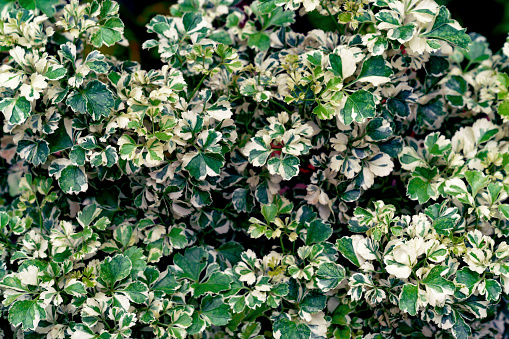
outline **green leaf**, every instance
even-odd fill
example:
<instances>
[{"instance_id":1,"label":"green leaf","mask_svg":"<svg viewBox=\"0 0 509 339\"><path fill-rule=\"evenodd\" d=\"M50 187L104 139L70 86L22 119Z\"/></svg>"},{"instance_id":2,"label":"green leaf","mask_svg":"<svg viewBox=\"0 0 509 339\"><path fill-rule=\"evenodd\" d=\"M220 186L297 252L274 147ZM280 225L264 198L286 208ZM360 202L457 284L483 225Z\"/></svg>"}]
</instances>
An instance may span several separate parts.
<instances>
[{"instance_id":1,"label":"green leaf","mask_svg":"<svg viewBox=\"0 0 509 339\"><path fill-rule=\"evenodd\" d=\"M78 89L72 92L66 101L67 105L71 107L74 112L85 114L86 113L90 114L94 120L98 120L102 117L108 117L111 111L115 106L115 101L113 93L109 90L105 84L97 80L93 80L87 84L87 86L83 89Z\"/></svg>"},{"instance_id":2,"label":"green leaf","mask_svg":"<svg viewBox=\"0 0 509 339\"><path fill-rule=\"evenodd\" d=\"M255 166L263 166L272 153L272 149L269 144L266 144L262 137L253 137L252 142L253 148L250 150L248 159L250 163L251 163ZM267 143L270 143L270 138L269 140Z\"/></svg>"},{"instance_id":3,"label":"green leaf","mask_svg":"<svg viewBox=\"0 0 509 339\"><path fill-rule=\"evenodd\" d=\"M117 254L114 258L107 257L104 261L99 267L99 276L108 286L112 286L117 282L127 277L130 273L132 268L132 264L129 258L121 254Z\"/></svg>"},{"instance_id":4,"label":"green leaf","mask_svg":"<svg viewBox=\"0 0 509 339\"><path fill-rule=\"evenodd\" d=\"M71 161L73 165L80 166L84 166L86 161L86 152L83 148L78 145L75 145L71 150L69 154L69 158Z\"/></svg>"},{"instance_id":5,"label":"green leaf","mask_svg":"<svg viewBox=\"0 0 509 339\"><path fill-rule=\"evenodd\" d=\"M85 285L81 282L77 282L75 283L65 287L64 290L67 293L73 296L78 297L82 296L87 293L86 292Z\"/></svg>"},{"instance_id":6,"label":"green leaf","mask_svg":"<svg viewBox=\"0 0 509 339\"><path fill-rule=\"evenodd\" d=\"M415 316L417 312L418 290L418 286L408 283L403 286L401 293L399 297L399 308L403 311L408 313L412 316Z\"/></svg>"},{"instance_id":7,"label":"green leaf","mask_svg":"<svg viewBox=\"0 0 509 339\"><path fill-rule=\"evenodd\" d=\"M282 318L282 319L275 321L273 327L273 333L280 333L280 339L310 339L311 335L311 330L306 324L302 323L297 323L290 320L286 318Z\"/></svg>"},{"instance_id":8,"label":"green leaf","mask_svg":"<svg viewBox=\"0 0 509 339\"><path fill-rule=\"evenodd\" d=\"M140 272L144 271L147 265L146 260L146 259L143 253L143 249L136 247L130 247L130 248L126 250L123 254L128 257L131 261L132 265L131 276L133 277L137 277L138 272Z\"/></svg>"},{"instance_id":9,"label":"green leaf","mask_svg":"<svg viewBox=\"0 0 509 339\"><path fill-rule=\"evenodd\" d=\"M498 109L498 113L503 116L509 117L509 99L505 99L499 106Z\"/></svg>"},{"instance_id":10,"label":"green leaf","mask_svg":"<svg viewBox=\"0 0 509 339\"><path fill-rule=\"evenodd\" d=\"M268 50L270 47L270 38L266 34L262 32L260 32L253 34L249 35L247 43L249 47L256 48L262 51Z\"/></svg>"},{"instance_id":11,"label":"green leaf","mask_svg":"<svg viewBox=\"0 0 509 339\"><path fill-rule=\"evenodd\" d=\"M192 248L188 248L183 255L179 253L175 255L174 260L176 267L176 273L179 278L186 278L198 283L202 270L206 267L208 256L209 256L207 251L201 247L194 247Z\"/></svg>"},{"instance_id":12,"label":"green leaf","mask_svg":"<svg viewBox=\"0 0 509 339\"><path fill-rule=\"evenodd\" d=\"M35 10L36 8L40 10L50 18L54 16L56 12L55 7L55 6L59 4L59 0L19 0L19 4L24 8L30 10Z\"/></svg>"},{"instance_id":13,"label":"green leaf","mask_svg":"<svg viewBox=\"0 0 509 339\"><path fill-rule=\"evenodd\" d=\"M10 124L15 125L23 123L30 116L31 110L31 105L29 101L24 97L21 96L17 98L5 98L0 101L0 109L4 114L5 118Z\"/></svg>"},{"instance_id":14,"label":"green leaf","mask_svg":"<svg viewBox=\"0 0 509 339\"><path fill-rule=\"evenodd\" d=\"M46 141L42 139L34 140L19 140L16 152L17 151L19 153L20 157L26 160L36 166L40 165L45 163L50 152L49 145Z\"/></svg>"},{"instance_id":15,"label":"green leaf","mask_svg":"<svg viewBox=\"0 0 509 339\"><path fill-rule=\"evenodd\" d=\"M97 48L101 47L102 45L111 46L122 39L122 35L124 27L123 22L117 17L111 17L105 21L102 25L99 25L99 29L91 36L91 43Z\"/></svg>"},{"instance_id":16,"label":"green leaf","mask_svg":"<svg viewBox=\"0 0 509 339\"><path fill-rule=\"evenodd\" d=\"M453 26L454 21L450 20L450 14L446 7L442 6L441 5L438 16L435 19L433 26L430 31L422 35L422 37L433 38L446 41L453 45L467 50L469 45L472 39L465 33L466 29L458 29Z\"/></svg>"},{"instance_id":17,"label":"green leaf","mask_svg":"<svg viewBox=\"0 0 509 339\"><path fill-rule=\"evenodd\" d=\"M470 338L471 334L471 330L470 328L465 322L458 311L454 311L454 315L455 321L453 326L451 330L454 338L457 339L465 339Z\"/></svg>"},{"instance_id":18,"label":"green leaf","mask_svg":"<svg viewBox=\"0 0 509 339\"><path fill-rule=\"evenodd\" d=\"M315 290L313 290L307 294L301 302L300 305L301 310L307 313L316 313L323 310L325 308L327 301L327 297L321 293Z\"/></svg>"},{"instance_id":19,"label":"green leaf","mask_svg":"<svg viewBox=\"0 0 509 339\"><path fill-rule=\"evenodd\" d=\"M320 265L316 273L317 281L318 286L322 291L327 292L337 287L345 277L346 275L345 269L340 265L332 262L327 262Z\"/></svg>"},{"instance_id":20,"label":"green leaf","mask_svg":"<svg viewBox=\"0 0 509 339\"><path fill-rule=\"evenodd\" d=\"M279 157L273 157L268 160L267 165L268 170L272 174L278 174L285 180L289 180L298 174L299 165L300 163L298 158L292 155L286 155Z\"/></svg>"},{"instance_id":21,"label":"green leaf","mask_svg":"<svg viewBox=\"0 0 509 339\"><path fill-rule=\"evenodd\" d=\"M391 76L394 74L391 67L387 63L383 57L384 56L374 56L364 61L360 74L356 81L369 82L376 86L378 86L389 81Z\"/></svg>"},{"instance_id":22,"label":"green leaf","mask_svg":"<svg viewBox=\"0 0 509 339\"><path fill-rule=\"evenodd\" d=\"M210 277L205 283L196 283L192 285L194 292L194 296L197 297L207 293L216 294L222 291L228 290L233 279L228 275L224 273L220 272L214 272Z\"/></svg>"},{"instance_id":23,"label":"green leaf","mask_svg":"<svg viewBox=\"0 0 509 339\"><path fill-rule=\"evenodd\" d=\"M426 202L431 198L435 198L437 194L435 187L432 185L431 180L438 174L438 170L436 168L430 169L432 170L422 167L417 167L414 172L415 177L411 178L408 184L407 191L408 196L413 200L418 200L420 204L424 204Z\"/></svg>"},{"instance_id":24,"label":"green leaf","mask_svg":"<svg viewBox=\"0 0 509 339\"><path fill-rule=\"evenodd\" d=\"M264 23L265 28L266 27L275 26L286 26L294 22L294 18L295 14L293 11L284 11L282 7L278 7L274 10L270 12L269 20Z\"/></svg>"},{"instance_id":25,"label":"green leaf","mask_svg":"<svg viewBox=\"0 0 509 339\"><path fill-rule=\"evenodd\" d=\"M417 109L417 115L416 120L419 126L427 125L432 127L437 126L440 122L442 118L446 113L444 109L443 104L439 96L429 101L426 105L419 105Z\"/></svg>"},{"instance_id":26,"label":"green leaf","mask_svg":"<svg viewBox=\"0 0 509 339\"><path fill-rule=\"evenodd\" d=\"M395 28L392 30L388 37L391 39L396 39L399 43L404 43L410 40L413 36L415 31L416 25L412 23L409 23L409 24Z\"/></svg>"},{"instance_id":27,"label":"green leaf","mask_svg":"<svg viewBox=\"0 0 509 339\"><path fill-rule=\"evenodd\" d=\"M500 206L499 204L499 208L498 206L500 212L505 216L505 218L509 219L509 205L507 204L501 204Z\"/></svg>"},{"instance_id":28,"label":"green leaf","mask_svg":"<svg viewBox=\"0 0 509 339\"><path fill-rule=\"evenodd\" d=\"M502 289L500 285L496 280L492 279L487 279L485 282L485 287L483 293L484 291L487 300L490 301L495 302L499 299L501 292L502 294Z\"/></svg>"},{"instance_id":29,"label":"green leaf","mask_svg":"<svg viewBox=\"0 0 509 339\"><path fill-rule=\"evenodd\" d=\"M67 194L74 194L86 191L88 187L87 178L85 173L82 168L77 166L72 165L66 167L62 170L58 179L59 185L63 192Z\"/></svg>"},{"instance_id":30,"label":"green leaf","mask_svg":"<svg viewBox=\"0 0 509 339\"><path fill-rule=\"evenodd\" d=\"M345 125L349 125L352 121L362 122L366 118L373 118L376 114L375 107L376 107L373 94L365 90L358 90L352 94L347 96L346 102L340 114L340 118Z\"/></svg>"},{"instance_id":31,"label":"green leaf","mask_svg":"<svg viewBox=\"0 0 509 339\"><path fill-rule=\"evenodd\" d=\"M352 238L348 237L342 237L336 241L336 245L338 249L343 255L346 258L351 262L357 266L361 266L356 255L353 247Z\"/></svg>"},{"instance_id":32,"label":"green leaf","mask_svg":"<svg viewBox=\"0 0 509 339\"><path fill-rule=\"evenodd\" d=\"M327 103L323 104L320 104L313 109L313 114L317 115L318 118L322 120L326 120L331 119L334 117L335 113L335 109L331 104Z\"/></svg>"},{"instance_id":33,"label":"green leaf","mask_svg":"<svg viewBox=\"0 0 509 339\"><path fill-rule=\"evenodd\" d=\"M116 228L113 235L114 239L121 244L124 248L128 246L129 243L133 233L133 229L132 225L127 224L125 225L121 225Z\"/></svg>"},{"instance_id":34,"label":"green leaf","mask_svg":"<svg viewBox=\"0 0 509 339\"><path fill-rule=\"evenodd\" d=\"M451 292L455 290L455 286L454 283L443 278L441 274L448 268L444 266L434 266L431 270L426 277L420 282L423 284L439 293Z\"/></svg>"},{"instance_id":35,"label":"green leaf","mask_svg":"<svg viewBox=\"0 0 509 339\"><path fill-rule=\"evenodd\" d=\"M230 307L224 303L221 296L211 297L213 296L207 296L202 299L201 306L201 317L209 323L216 326L223 326L227 324L231 320Z\"/></svg>"},{"instance_id":36,"label":"green leaf","mask_svg":"<svg viewBox=\"0 0 509 339\"><path fill-rule=\"evenodd\" d=\"M84 228L90 225L95 218L101 213L101 210L96 203L92 203L92 204L85 206L82 210L77 213L77 219L79 224Z\"/></svg>"},{"instance_id":37,"label":"green leaf","mask_svg":"<svg viewBox=\"0 0 509 339\"><path fill-rule=\"evenodd\" d=\"M463 268L457 272L455 280L458 284L462 284L466 286L466 287L469 291L469 295L470 294L472 293L475 286L480 280L480 276L478 273L471 270L467 267Z\"/></svg>"},{"instance_id":38,"label":"green leaf","mask_svg":"<svg viewBox=\"0 0 509 339\"><path fill-rule=\"evenodd\" d=\"M391 137L394 133L390 123L386 120L381 118L374 118L367 124L366 129L366 134L374 141L381 141L386 140Z\"/></svg>"},{"instance_id":39,"label":"green leaf","mask_svg":"<svg viewBox=\"0 0 509 339\"><path fill-rule=\"evenodd\" d=\"M241 188L237 188L233 193L232 198L232 202L234 207L236 211L241 212L249 213L252 209L254 206L254 202L251 193L249 189Z\"/></svg>"},{"instance_id":40,"label":"green leaf","mask_svg":"<svg viewBox=\"0 0 509 339\"><path fill-rule=\"evenodd\" d=\"M12 325L17 326L21 323L23 330L35 330L38 325L40 320L44 320L46 317L46 313L37 300L17 300L12 306L9 310L8 316L8 320Z\"/></svg>"},{"instance_id":41,"label":"green leaf","mask_svg":"<svg viewBox=\"0 0 509 339\"><path fill-rule=\"evenodd\" d=\"M64 124L64 120L62 118L59 123L59 127L51 134L46 137L46 141L48 141L50 149L50 153L53 153L67 149L72 147L73 145L71 138L67 132Z\"/></svg>"},{"instance_id":42,"label":"green leaf","mask_svg":"<svg viewBox=\"0 0 509 339\"><path fill-rule=\"evenodd\" d=\"M442 137L441 137L440 133L436 132L437 133L432 133L426 136L424 143L425 147L429 154L436 155L444 158L446 153L450 150L452 146L450 142Z\"/></svg>"},{"instance_id":43,"label":"green leaf","mask_svg":"<svg viewBox=\"0 0 509 339\"><path fill-rule=\"evenodd\" d=\"M136 282L131 283L123 289L117 290L117 292L120 292L126 295L132 301L140 304L146 302L148 298L148 287L143 283L139 281L134 281Z\"/></svg>"},{"instance_id":44,"label":"green leaf","mask_svg":"<svg viewBox=\"0 0 509 339\"><path fill-rule=\"evenodd\" d=\"M475 170L473 171L466 171L465 173L465 177L472 189L472 196L474 197L483 189L489 184L490 180L490 178L485 176L483 172Z\"/></svg>"},{"instance_id":45,"label":"green leaf","mask_svg":"<svg viewBox=\"0 0 509 339\"><path fill-rule=\"evenodd\" d=\"M310 245L314 243L320 243L326 240L332 235L333 231L330 225L326 224L321 219L317 219L312 221L309 225L307 229L307 233L305 241L306 245Z\"/></svg>"},{"instance_id":46,"label":"green leaf","mask_svg":"<svg viewBox=\"0 0 509 339\"><path fill-rule=\"evenodd\" d=\"M175 275L172 271L168 269L165 274L163 272L163 277L157 282L156 282L152 288L155 291L161 291L169 295L173 294L175 291L180 285L176 280Z\"/></svg>"},{"instance_id":47,"label":"green leaf","mask_svg":"<svg viewBox=\"0 0 509 339\"><path fill-rule=\"evenodd\" d=\"M195 152L191 160L189 160L185 166L185 169L195 178L199 180L204 180L207 176L218 176L224 164L224 158L221 154L213 153L209 153Z\"/></svg>"}]
</instances>

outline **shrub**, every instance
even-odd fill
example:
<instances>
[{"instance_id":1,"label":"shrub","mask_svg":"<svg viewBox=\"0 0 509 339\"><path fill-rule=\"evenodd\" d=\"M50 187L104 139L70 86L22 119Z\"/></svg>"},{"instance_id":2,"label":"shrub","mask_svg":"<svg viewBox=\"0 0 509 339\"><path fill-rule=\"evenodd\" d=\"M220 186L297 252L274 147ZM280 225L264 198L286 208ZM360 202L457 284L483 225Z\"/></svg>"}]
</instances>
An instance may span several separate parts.
<instances>
[{"instance_id":1,"label":"shrub","mask_svg":"<svg viewBox=\"0 0 509 339\"><path fill-rule=\"evenodd\" d=\"M506 202L509 192L509 41L501 52L492 53L484 37L474 34L467 35L445 8L430 0L259 0L252 2L182 0L170 7L171 16L156 15L146 27L153 37L142 46L156 51L164 65L159 69L143 70L138 63L106 55L104 47L126 43L117 3L110 0L84 2L1 0L0 44L3 50L0 77L3 132L1 140L0 223L0 287L4 318L10 325L1 328L4 337L31 338L284 338L501 338L505 330L509 284L509 206ZM335 32L312 30L302 35L291 30L298 14L314 11L334 19Z\"/></svg>"}]
</instances>

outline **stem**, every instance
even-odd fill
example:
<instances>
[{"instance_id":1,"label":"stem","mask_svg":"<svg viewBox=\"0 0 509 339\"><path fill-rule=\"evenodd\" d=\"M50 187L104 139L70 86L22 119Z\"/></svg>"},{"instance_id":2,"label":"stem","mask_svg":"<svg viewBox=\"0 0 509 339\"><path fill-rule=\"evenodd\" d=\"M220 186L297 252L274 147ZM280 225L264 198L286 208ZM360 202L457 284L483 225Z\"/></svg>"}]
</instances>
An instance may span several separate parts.
<instances>
[{"instance_id":1,"label":"stem","mask_svg":"<svg viewBox=\"0 0 509 339\"><path fill-rule=\"evenodd\" d=\"M335 25L338 31L338 34L341 30L341 28L338 23L335 17L333 16L328 7L325 7L326 10L329 15L330 16L332 17Z\"/></svg>"},{"instance_id":2,"label":"stem","mask_svg":"<svg viewBox=\"0 0 509 339\"><path fill-rule=\"evenodd\" d=\"M276 101L272 99L269 99L269 103L270 102L276 105L286 111L287 113L292 114L292 112Z\"/></svg>"},{"instance_id":3,"label":"stem","mask_svg":"<svg viewBox=\"0 0 509 339\"><path fill-rule=\"evenodd\" d=\"M211 74L214 69L221 65L222 64L219 64L208 71L208 73L203 76L200 81L191 94L187 99L188 103L191 102L194 97L194 96L198 90L205 79Z\"/></svg>"}]
</instances>

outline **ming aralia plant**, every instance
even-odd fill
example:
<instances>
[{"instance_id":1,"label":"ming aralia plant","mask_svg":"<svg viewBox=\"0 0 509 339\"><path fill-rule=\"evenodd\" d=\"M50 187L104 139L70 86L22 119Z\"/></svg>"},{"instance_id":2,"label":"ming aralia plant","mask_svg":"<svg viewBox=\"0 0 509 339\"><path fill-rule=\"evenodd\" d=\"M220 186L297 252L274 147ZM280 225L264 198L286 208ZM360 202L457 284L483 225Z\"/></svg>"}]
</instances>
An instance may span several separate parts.
<instances>
[{"instance_id":1,"label":"ming aralia plant","mask_svg":"<svg viewBox=\"0 0 509 339\"><path fill-rule=\"evenodd\" d=\"M483 36L465 33L446 8L430 0L257 0L249 4L232 0L183 0L170 7L170 16L155 15L146 27L153 38L142 45L161 57L161 69L142 69L138 63L103 54L105 45L126 44L118 4L112 1L2 0L0 4L0 104L3 126L0 154L0 284L2 308L1 337L62 339L179 338L227 338L260 339L503 338L508 320L509 270L509 122L509 41L501 51L493 54ZM335 22L334 32L312 30L302 35L291 30L296 17L314 10Z\"/></svg>"}]
</instances>

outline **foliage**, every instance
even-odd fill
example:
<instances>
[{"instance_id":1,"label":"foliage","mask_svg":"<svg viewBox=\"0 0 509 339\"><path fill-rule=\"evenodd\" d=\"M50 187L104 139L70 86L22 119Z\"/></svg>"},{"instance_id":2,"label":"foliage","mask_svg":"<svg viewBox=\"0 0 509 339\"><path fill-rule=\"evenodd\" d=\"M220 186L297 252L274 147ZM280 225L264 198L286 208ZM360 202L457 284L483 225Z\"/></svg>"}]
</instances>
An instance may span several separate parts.
<instances>
[{"instance_id":1,"label":"foliage","mask_svg":"<svg viewBox=\"0 0 509 339\"><path fill-rule=\"evenodd\" d=\"M509 175L509 41L499 53L493 53L483 36L465 33L446 8L430 0L258 0L248 4L231 1L182 1L170 7L171 16L157 15L146 26L153 38L142 45L157 52L164 65L159 69L142 69L138 63L109 56L104 47L126 43L118 5L110 0L84 2L0 0L2 63L0 67L0 109L2 113L0 204L0 285L3 314L11 326L0 329L0 337L53 338L310 338L494 338L505 331L509 285ZM335 32L313 30L303 34L291 31L297 13L316 12L334 18Z\"/></svg>"}]
</instances>

